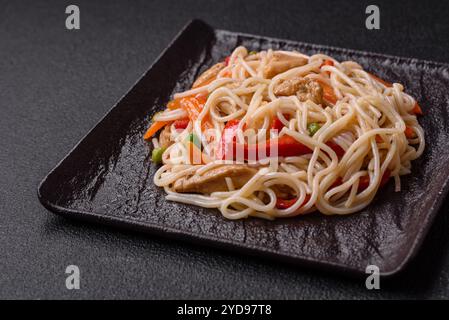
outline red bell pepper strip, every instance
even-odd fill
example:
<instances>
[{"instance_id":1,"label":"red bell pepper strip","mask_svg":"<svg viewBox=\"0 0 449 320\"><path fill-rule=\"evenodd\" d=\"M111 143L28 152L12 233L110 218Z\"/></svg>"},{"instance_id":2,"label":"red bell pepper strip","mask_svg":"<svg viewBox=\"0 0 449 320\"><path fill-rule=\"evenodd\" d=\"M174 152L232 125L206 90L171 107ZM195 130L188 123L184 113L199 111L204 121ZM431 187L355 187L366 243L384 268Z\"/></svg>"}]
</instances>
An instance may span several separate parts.
<instances>
[{"instance_id":1,"label":"red bell pepper strip","mask_svg":"<svg viewBox=\"0 0 449 320\"><path fill-rule=\"evenodd\" d=\"M325 144L328 146L336 153L338 158L342 158L345 153L345 150L336 143L332 141L329 141Z\"/></svg>"},{"instance_id":2,"label":"red bell pepper strip","mask_svg":"<svg viewBox=\"0 0 449 320\"><path fill-rule=\"evenodd\" d=\"M361 192L368 188L368 187L370 183L370 177L367 175L360 177L358 188L358 192ZM388 181L391 175L391 171L388 169L386 169L381 179L380 186L381 187L383 187Z\"/></svg>"},{"instance_id":3,"label":"red bell pepper strip","mask_svg":"<svg viewBox=\"0 0 449 320\"><path fill-rule=\"evenodd\" d=\"M378 143L383 143L384 142L381 136L380 135L376 135L375 137L375 141Z\"/></svg>"},{"instance_id":4,"label":"red bell pepper strip","mask_svg":"<svg viewBox=\"0 0 449 320\"><path fill-rule=\"evenodd\" d=\"M188 118L183 119L175 120L173 124L176 129L185 129L187 128L190 121Z\"/></svg>"},{"instance_id":5,"label":"red bell pepper strip","mask_svg":"<svg viewBox=\"0 0 449 320\"><path fill-rule=\"evenodd\" d=\"M267 140L266 143L258 144L248 144L240 145L236 144L234 151L238 148L243 148L244 154L244 160L259 160L266 158L263 156L269 157L277 148L277 156L283 157L296 156L300 156L306 154L312 153L312 150L292 137L287 135L281 137L276 139ZM259 154L261 148L266 148L262 154L262 158Z\"/></svg>"},{"instance_id":6,"label":"red bell pepper strip","mask_svg":"<svg viewBox=\"0 0 449 320\"><path fill-rule=\"evenodd\" d=\"M284 126L284 125L278 117L274 117L272 121L271 128L272 129L277 130L279 132L281 131Z\"/></svg>"},{"instance_id":7,"label":"red bell pepper strip","mask_svg":"<svg viewBox=\"0 0 449 320\"><path fill-rule=\"evenodd\" d=\"M236 119L235 119L228 121L225 126L221 137L216 154L216 159L220 159L223 160L226 158L226 154L230 153L229 147L230 147L234 148L234 149L233 153L235 157L235 147L236 136L240 120Z\"/></svg>"},{"instance_id":8,"label":"red bell pepper strip","mask_svg":"<svg viewBox=\"0 0 449 320\"><path fill-rule=\"evenodd\" d=\"M272 148L277 148L278 152L278 156L282 157L286 157L299 156L312 153L312 149L306 146L292 137L287 135L285 135L277 139L268 140L266 144L264 144L266 149L265 151L265 155L270 156ZM259 148L260 148L258 144L245 144L244 149L245 160L248 160L249 156L256 155L256 159L251 160L259 160ZM326 144L327 145L336 152L337 156L340 158L344 155L345 151L337 144L329 140Z\"/></svg>"},{"instance_id":9,"label":"red bell pepper strip","mask_svg":"<svg viewBox=\"0 0 449 320\"><path fill-rule=\"evenodd\" d=\"M360 177L358 188L358 192L361 192L368 188L370 181L370 177L367 175ZM391 176L391 171L388 169L386 169L381 179L380 186L381 187L383 187L388 181ZM341 177L338 177L331 186L330 189L332 189L339 186L344 183Z\"/></svg>"},{"instance_id":10,"label":"red bell pepper strip","mask_svg":"<svg viewBox=\"0 0 449 320\"><path fill-rule=\"evenodd\" d=\"M312 153L312 150L292 137L285 135L276 139L267 140L266 143L258 144L237 144L235 140L235 135L232 134L232 128L231 131L223 134L217 154L217 159L233 160L229 158L230 148L232 148L233 158L235 158L237 154L237 149L243 150L244 160L260 160L270 156L272 151L277 148L278 156L285 157L302 155ZM262 148L266 148L261 158L259 154Z\"/></svg>"},{"instance_id":11,"label":"red bell pepper strip","mask_svg":"<svg viewBox=\"0 0 449 320\"><path fill-rule=\"evenodd\" d=\"M282 157L297 156L312 153L312 150L292 137L287 135L285 135L277 139L268 140L270 142L266 145L267 147L266 154L270 154L271 149L277 147L278 151L278 155Z\"/></svg>"},{"instance_id":12,"label":"red bell pepper strip","mask_svg":"<svg viewBox=\"0 0 449 320\"><path fill-rule=\"evenodd\" d=\"M416 136L414 130L410 127L406 126L404 133L407 138L410 139L414 138Z\"/></svg>"},{"instance_id":13,"label":"red bell pepper strip","mask_svg":"<svg viewBox=\"0 0 449 320\"><path fill-rule=\"evenodd\" d=\"M388 169L386 169L381 179L380 186L381 187L385 186L389 180L391 176L391 171Z\"/></svg>"},{"instance_id":14,"label":"red bell pepper strip","mask_svg":"<svg viewBox=\"0 0 449 320\"><path fill-rule=\"evenodd\" d=\"M279 130L277 131L280 132L285 125L282 122L277 116L275 116L272 121L271 125L271 129ZM290 115L287 114L283 116L288 120L290 119Z\"/></svg>"},{"instance_id":15,"label":"red bell pepper strip","mask_svg":"<svg viewBox=\"0 0 449 320\"><path fill-rule=\"evenodd\" d=\"M294 205L297 201L299 199L295 198L291 199L287 199L277 198L276 203L276 208L279 209L287 209ZM300 206L299 208L300 208L310 200L310 195L307 194L303 202Z\"/></svg>"},{"instance_id":16,"label":"red bell pepper strip","mask_svg":"<svg viewBox=\"0 0 449 320\"><path fill-rule=\"evenodd\" d=\"M337 178L330 187L330 189L332 189L339 186L343 183L343 181L341 177L337 177Z\"/></svg>"},{"instance_id":17,"label":"red bell pepper strip","mask_svg":"<svg viewBox=\"0 0 449 320\"><path fill-rule=\"evenodd\" d=\"M278 156L282 157L299 156L312 153L312 149L303 144L292 137L287 135L277 138L268 140L264 143L258 144L246 144L242 145L236 143L236 135L239 124L239 120L229 120L224 129L216 155L217 159L233 160L227 157L231 151L230 148L232 148L233 156L235 159L237 148L242 148L244 153L244 160L249 160L250 156L256 158L250 160L260 160L259 154L260 148L265 148L265 153L263 154L267 156L271 155L271 151L277 148ZM326 144L336 153L339 158L342 157L345 152L340 146L332 141L328 141Z\"/></svg>"}]
</instances>

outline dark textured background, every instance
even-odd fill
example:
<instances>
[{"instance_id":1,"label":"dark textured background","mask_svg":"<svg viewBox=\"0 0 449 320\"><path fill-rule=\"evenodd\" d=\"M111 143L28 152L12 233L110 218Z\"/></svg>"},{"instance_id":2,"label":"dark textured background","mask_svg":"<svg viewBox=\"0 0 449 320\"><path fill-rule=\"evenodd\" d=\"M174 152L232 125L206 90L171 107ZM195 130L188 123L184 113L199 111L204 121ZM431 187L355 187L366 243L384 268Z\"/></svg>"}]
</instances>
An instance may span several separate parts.
<instances>
[{"instance_id":1,"label":"dark textured background","mask_svg":"<svg viewBox=\"0 0 449 320\"><path fill-rule=\"evenodd\" d=\"M310 1L83 1L12 1L0 1L0 298L369 298L449 298L449 220L447 216L449 200L444 205L420 253L404 272L394 279L381 282L381 290L374 292L366 290L363 282L309 269L300 268L130 232L75 222L54 216L40 205L36 196L36 188L41 179L110 108L140 76L185 23L191 18L198 17L218 28L317 43L445 62L449 62L449 6L440 2L374 2L381 7L381 31L369 31L364 28L365 8L370 2ZM64 28L65 7L73 2L81 8L81 30L69 31ZM70 264L79 265L82 274L81 291L65 290L65 267Z\"/></svg>"}]
</instances>

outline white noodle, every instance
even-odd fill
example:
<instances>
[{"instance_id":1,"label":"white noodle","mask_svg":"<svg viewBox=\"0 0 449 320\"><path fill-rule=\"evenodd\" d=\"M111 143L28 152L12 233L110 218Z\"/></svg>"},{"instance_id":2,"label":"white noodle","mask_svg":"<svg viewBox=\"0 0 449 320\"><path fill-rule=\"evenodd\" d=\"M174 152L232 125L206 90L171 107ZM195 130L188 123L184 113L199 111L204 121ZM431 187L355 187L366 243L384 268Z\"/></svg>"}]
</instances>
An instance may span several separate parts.
<instances>
[{"instance_id":1,"label":"white noodle","mask_svg":"<svg viewBox=\"0 0 449 320\"><path fill-rule=\"evenodd\" d=\"M369 205L382 183L383 178L390 174L394 179L396 192L401 189L400 176L411 172L411 162L421 156L425 148L424 131L411 111L416 103L412 97L405 93L402 85L396 83L389 87L376 80L353 61L340 62L323 54L308 56L298 52L276 51L292 58L308 59L305 65L289 69L270 79L264 78L264 71L276 52L271 49L250 55L245 47L239 47L230 55L229 64L219 72L216 79L206 85L176 94L176 99L204 93L210 94L196 121L180 132L171 127L171 136L174 142L163 154L163 165L154 175L154 182L168 193L167 199L209 208L217 208L228 219L239 219L252 216L268 219L279 217L290 217L318 210L322 213L343 215L356 212ZM213 159L218 147L218 139L204 132L204 124L207 118L213 129L221 133L227 122L234 119L240 119L237 141L244 142L249 129L270 129L271 119L276 115L285 127L278 134L270 133L272 138L288 135L312 150L309 154L278 158L277 165L256 163L257 173L239 188L232 177L225 177L226 191L193 194L174 192L174 184L179 180L194 176L200 177L210 171L232 162ZM299 76L331 86L338 102L317 104L311 101L300 101L296 95L285 97L276 96L275 89L280 82ZM189 153L184 143L187 135L192 132L201 135L203 143L210 143L204 151L211 159L200 165L190 165ZM278 208L278 190L280 186L294 193L296 201L286 209ZM187 113L182 109L166 111L155 116L156 121L170 121L187 117ZM321 128L310 138L307 126L313 122L321 123ZM406 126L414 131L415 137L409 140L405 135ZM339 157L331 142L343 150L345 155ZM321 65L326 60L332 61L334 65ZM258 138L265 137L265 133L259 131ZM159 147L159 141L153 140L154 147Z\"/></svg>"}]
</instances>

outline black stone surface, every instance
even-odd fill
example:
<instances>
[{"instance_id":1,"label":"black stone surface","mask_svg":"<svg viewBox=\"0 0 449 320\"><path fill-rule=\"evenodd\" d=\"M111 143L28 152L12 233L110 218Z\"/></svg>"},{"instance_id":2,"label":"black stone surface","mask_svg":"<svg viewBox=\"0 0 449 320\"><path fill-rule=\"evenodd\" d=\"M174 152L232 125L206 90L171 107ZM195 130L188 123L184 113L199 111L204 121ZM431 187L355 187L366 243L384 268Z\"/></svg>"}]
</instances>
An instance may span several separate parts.
<instances>
[{"instance_id":1,"label":"black stone surface","mask_svg":"<svg viewBox=\"0 0 449 320\"><path fill-rule=\"evenodd\" d=\"M98 2L78 1L81 11L81 31L67 31L64 27L66 1L19 2L1 2L0 19L0 164L0 297L7 298L363 298L448 298L449 294L449 223L446 213L449 205L446 201L418 256L399 277L381 283L381 290L374 292L366 290L363 281L344 278L340 276L186 244L180 242L76 222L57 217L45 210L36 199L36 187L41 179L106 112L140 76L184 24L191 18L198 17L219 28L303 41L445 62L449 60L447 4L429 2L414 4L410 2L377 3L381 9L381 31L367 31L364 26L366 2L354 2L250 1L170 1ZM76 263L81 269L81 290L71 292L65 288L65 266Z\"/></svg>"}]
</instances>

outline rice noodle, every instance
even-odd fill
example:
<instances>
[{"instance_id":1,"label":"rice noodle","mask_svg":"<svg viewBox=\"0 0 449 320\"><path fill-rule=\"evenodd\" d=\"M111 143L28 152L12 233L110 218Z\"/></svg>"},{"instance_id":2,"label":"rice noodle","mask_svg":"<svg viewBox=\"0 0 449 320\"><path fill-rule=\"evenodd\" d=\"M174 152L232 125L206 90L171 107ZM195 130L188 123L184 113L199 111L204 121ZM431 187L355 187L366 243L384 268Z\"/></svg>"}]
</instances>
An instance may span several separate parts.
<instances>
[{"instance_id":1,"label":"rice noodle","mask_svg":"<svg viewBox=\"0 0 449 320\"><path fill-rule=\"evenodd\" d=\"M350 61L340 63L336 60L323 54L308 56L298 52L277 51L269 50L250 55L245 47L237 47L230 56L228 65L218 73L216 79L204 86L176 94L175 99L201 93L208 93L208 98L197 120L181 132L173 130L174 143L163 154L163 165L154 176L154 183L165 189L169 200L210 208L217 208L228 219L239 219L253 216L267 219L296 216L317 210L326 215L335 214L343 215L357 212L370 204L382 183L384 175L389 172L394 179L396 191L400 191L400 176L411 172L411 162L424 152L424 131L411 111L416 103L415 99L405 93L402 85L394 84L390 87L376 80L357 63ZM276 115L285 127L279 132L279 136L288 135L312 150L310 154L288 157L278 157L276 166L258 163L253 166L259 171L240 188L236 188L231 178L226 177L227 191L201 194L191 194L175 192L172 186L176 180L196 174L202 175L225 162L214 158L215 145L207 149L212 162L198 165L191 165L183 141L189 132L202 133L202 124L207 116L215 129L221 132L227 122L233 119L239 119L241 132L237 138L243 142L248 127L269 130L271 118ZM326 83L334 90L338 102L317 104L311 101L300 101L297 96L276 96L275 89L280 82L299 76ZM271 79L265 79L263 71L275 53L306 59L307 63L278 74ZM287 186L294 192L297 202L287 208L279 208L276 186ZM186 117L187 113L182 109L164 111L156 116L158 121L170 121ZM321 123L320 129L311 137L307 128L309 123ZM345 151L343 157L338 157L334 149L329 147L329 140ZM416 136L409 140L403 132L410 127ZM323 65L324 60L331 60L333 65ZM363 180L368 178L368 184L362 188Z\"/></svg>"}]
</instances>

